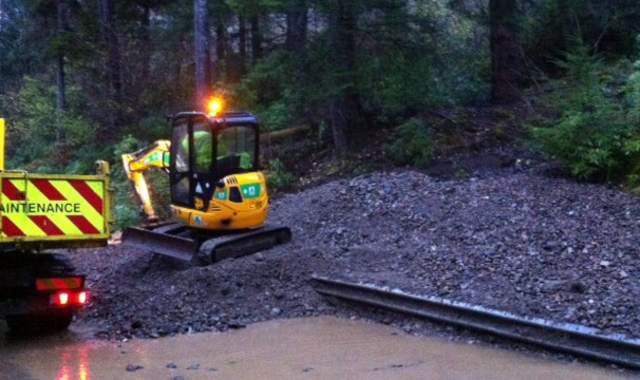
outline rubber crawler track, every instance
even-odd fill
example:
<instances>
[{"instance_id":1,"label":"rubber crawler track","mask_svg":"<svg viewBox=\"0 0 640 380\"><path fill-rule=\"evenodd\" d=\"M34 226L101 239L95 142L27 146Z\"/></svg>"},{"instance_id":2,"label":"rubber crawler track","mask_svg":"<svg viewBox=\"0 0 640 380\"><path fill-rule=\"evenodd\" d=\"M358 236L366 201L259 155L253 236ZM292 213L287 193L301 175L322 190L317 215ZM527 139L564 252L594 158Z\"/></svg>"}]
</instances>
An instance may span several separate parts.
<instances>
[{"instance_id":1,"label":"rubber crawler track","mask_svg":"<svg viewBox=\"0 0 640 380\"><path fill-rule=\"evenodd\" d=\"M447 323L490 334L555 350L640 370L640 340L632 340L620 335L606 335L599 330L572 324L560 324L536 318L524 318L512 314L463 303L432 297L421 297L390 289L322 277L312 276L313 287L319 294L361 304L367 305Z\"/></svg>"}]
</instances>

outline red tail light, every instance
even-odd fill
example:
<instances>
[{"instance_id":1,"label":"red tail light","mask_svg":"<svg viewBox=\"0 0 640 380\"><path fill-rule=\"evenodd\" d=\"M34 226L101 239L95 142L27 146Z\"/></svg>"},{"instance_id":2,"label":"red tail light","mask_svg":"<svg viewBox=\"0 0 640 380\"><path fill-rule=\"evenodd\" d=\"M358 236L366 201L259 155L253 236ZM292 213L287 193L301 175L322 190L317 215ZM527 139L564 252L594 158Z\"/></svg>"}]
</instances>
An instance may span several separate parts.
<instances>
[{"instance_id":1,"label":"red tail light","mask_svg":"<svg viewBox=\"0 0 640 380\"><path fill-rule=\"evenodd\" d=\"M59 292L54 295L54 304L60 306L66 306L69 302L69 293L65 292Z\"/></svg>"},{"instance_id":2,"label":"red tail light","mask_svg":"<svg viewBox=\"0 0 640 380\"><path fill-rule=\"evenodd\" d=\"M85 305L88 301L88 293L87 291L83 291L79 293L78 292L77 300L79 305Z\"/></svg>"},{"instance_id":3,"label":"red tail light","mask_svg":"<svg viewBox=\"0 0 640 380\"><path fill-rule=\"evenodd\" d=\"M87 304L89 300L89 291L72 292L68 292L64 291L62 292L56 292L50 296L50 303L55 306L61 307L70 306L82 306Z\"/></svg>"}]
</instances>

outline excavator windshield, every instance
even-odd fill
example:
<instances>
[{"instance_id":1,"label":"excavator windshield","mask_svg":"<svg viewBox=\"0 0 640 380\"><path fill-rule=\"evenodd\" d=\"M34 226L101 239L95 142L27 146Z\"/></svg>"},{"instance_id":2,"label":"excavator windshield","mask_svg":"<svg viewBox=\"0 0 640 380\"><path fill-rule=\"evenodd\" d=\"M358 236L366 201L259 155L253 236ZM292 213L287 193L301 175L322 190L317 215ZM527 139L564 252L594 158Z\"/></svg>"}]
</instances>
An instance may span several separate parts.
<instances>
[{"instance_id":1,"label":"excavator windshield","mask_svg":"<svg viewBox=\"0 0 640 380\"><path fill-rule=\"evenodd\" d=\"M247 172L255 169L256 138L255 133L255 129L247 126L235 126L233 127L221 129L217 134L217 148L216 173L222 176L229 174Z\"/></svg>"},{"instance_id":2,"label":"excavator windshield","mask_svg":"<svg viewBox=\"0 0 640 380\"><path fill-rule=\"evenodd\" d=\"M258 170L258 127L254 117L226 117L211 119L199 114L190 114L174 120L172 140L172 168L171 172L172 196L175 204L191 205L194 195L206 200L212 195L216 182L227 176Z\"/></svg>"}]
</instances>

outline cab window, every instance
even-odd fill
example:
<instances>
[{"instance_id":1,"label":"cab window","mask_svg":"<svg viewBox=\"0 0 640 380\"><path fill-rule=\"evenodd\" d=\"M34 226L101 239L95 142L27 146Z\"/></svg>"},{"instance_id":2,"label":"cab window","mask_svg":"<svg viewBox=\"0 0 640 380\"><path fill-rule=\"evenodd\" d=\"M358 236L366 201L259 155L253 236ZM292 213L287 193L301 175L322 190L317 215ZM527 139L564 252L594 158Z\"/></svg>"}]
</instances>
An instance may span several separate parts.
<instances>
[{"instance_id":1,"label":"cab window","mask_svg":"<svg viewBox=\"0 0 640 380\"><path fill-rule=\"evenodd\" d=\"M224 176L235 173L250 171L255 169L256 135L256 130L248 126L236 126L227 128L218 131L217 138L217 175Z\"/></svg>"},{"instance_id":2,"label":"cab window","mask_svg":"<svg viewBox=\"0 0 640 380\"><path fill-rule=\"evenodd\" d=\"M180 143L175 144L175 151L172 153L175 158L175 170L180 173L189 172L189 141L188 126L186 122L182 124L176 125L173 129L172 141Z\"/></svg>"},{"instance_id":3,"label":"cab window","mask_svg":"<svg viewBox=\"0 0 640 380\"><path fill-rule=\"evenodd\" d=\"M199 123L193 125L193 135L195 159L195 170L200 173L212 171L213 152L212 145L213 140L211 131L207 123Z\"/></svg>"}]
</instances>

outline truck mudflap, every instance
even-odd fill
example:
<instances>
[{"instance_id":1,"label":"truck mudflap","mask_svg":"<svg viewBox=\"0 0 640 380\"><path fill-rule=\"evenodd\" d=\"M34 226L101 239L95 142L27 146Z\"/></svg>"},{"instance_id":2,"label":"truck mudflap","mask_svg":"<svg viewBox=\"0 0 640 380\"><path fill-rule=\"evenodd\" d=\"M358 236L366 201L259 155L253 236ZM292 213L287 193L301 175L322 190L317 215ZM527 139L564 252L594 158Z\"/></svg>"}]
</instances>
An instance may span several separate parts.
<instances>
[{"instance_id":1,"label":"truck mudflap","mask_svg":"<svg viewBox=\"0 0 640 380\"><path fill-rule=\"evenodd\" d=\"M166 223L152 226L127 228L123 235L123 244L142 250L167 256L197 265L208 265L229 258L236 258L256 253L291 241L291 230L287 227L266 225L258 229L239 232L225 232L206 234L192 230L179 223Z\"/></svg>"}]
</instances>

